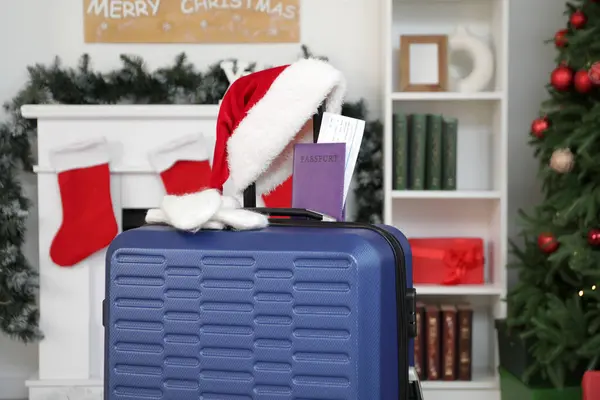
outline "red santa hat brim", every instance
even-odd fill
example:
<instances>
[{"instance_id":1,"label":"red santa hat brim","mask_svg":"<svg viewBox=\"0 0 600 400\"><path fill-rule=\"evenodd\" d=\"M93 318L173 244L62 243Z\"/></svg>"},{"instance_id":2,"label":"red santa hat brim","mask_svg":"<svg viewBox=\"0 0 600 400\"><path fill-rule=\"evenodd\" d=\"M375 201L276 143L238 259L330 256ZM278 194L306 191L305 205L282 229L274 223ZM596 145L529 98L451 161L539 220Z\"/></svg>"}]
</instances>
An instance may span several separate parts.
<instances>
[{"instance_id":1,"label":"red santa hat brim","mask_svg":"<svg viewBox=\"0 0 600 400\"><path fill-rule=\"evenodd\" d=\"M310 120L322 103L326 104L326 111L340 114L346 89L346 84L342 73L326 62L315 59L302 59L288 66L277 76L266 93L248 112L240 122L227 143L228 162L230 177L235 190L238 194L251 184L256 182L257 194L268 193L282 183L292 174L293 162L293 140L306 141L306 138L297 138L305 123Z\"/></svg>"}]
</instances>

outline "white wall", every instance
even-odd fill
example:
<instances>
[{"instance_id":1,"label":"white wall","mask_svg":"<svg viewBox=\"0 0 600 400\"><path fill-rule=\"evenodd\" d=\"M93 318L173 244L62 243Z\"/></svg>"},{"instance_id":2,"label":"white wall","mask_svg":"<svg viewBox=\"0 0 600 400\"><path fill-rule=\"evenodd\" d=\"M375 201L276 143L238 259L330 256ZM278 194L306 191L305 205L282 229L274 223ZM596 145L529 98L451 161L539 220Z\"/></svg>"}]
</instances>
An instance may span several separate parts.
<instances>
[{"instance_id":1,"label":"white wall","mask_svg":"<svg viewBox=\"0 0 600 400\"><path fill-rule=\"evenodd\" d=\"M538 168L538 161L533 158L533 149L527 145L531 121L538 117L541 101L547 98L547 93L544 88L549 80L550 73L555 67L554 57L556 53L552 45L543 45L544 41L553 37L555 32L565 26L565 19L563 15L565 0L511 0L510 23L509 103L508 108L509 121L508 128L509 135L508 152L510 158L508 174L509 179L508 224L509 237L516 239L520 228L516 222L518 208L527 210L541 199L539 184L535 178ZM512 286L518 278L514 271L509 271L509 285Z\"/></svg>"},{"instance_id":2,"label":"white wall","mask_svg":"<svg viewBox=\"0 0 600 400\"><path fill-rule=\"evenodd\" d=\"M0 40L3 56L0 66L0 100L9 100L26 80L26 65L50 62L54 55L59 55L66 64L73 65L82 53L89 52L96 68L105 69L116 67L119 53L133 53L143 56L153 68L171 61L176 54L184 50L200 69L222 58L234 57L263 64L278 65L294 60L300 50L298 45L85 45L82 40L82 2L78 0L20 0L0 2ZM518 208L534 204L537 193L535 186L536 165L531 156L531 149L525 146L530 122L537 113L540 101L545 95L543 88L552 65L552 49L542 45L544 39L551 36L561 25L563 0L512 0L510 53L511 59L509 95L510 136L509 149L512 160L509 165L510 213L509 231L513 237L517 230L512 220ZM302 0L302 41L316 53L326 55L345 73L349 81L349 99L354 100L364 96L374 116L379 115L381 78L378 0ZM26 396L22 381L35 372L36 356L35 347L27 347L0 337L0 399L22 398ZM29 226L26 253L34 264L37 259L36 221L37 215L34 209ZM36 199L35 177L24 176L28 197Z\"/></svg>"},{"instance_id":3,"label":"white wall","mask_svg":"<svg viewBox=\"0 0 600 400\"><path fill-rule=\"evenodd\" d=\"M45 27L50 8L46 6L38 6L38 4L50 3L31 0L22 0L18 2L0 2L0 47L3 52L3 59L0 63L0 102L10 100L26 79L26 66L39 61L49 59L53 53L51 46L53 42L51 30ZM19 343L11 341L0 335L0 398L5 399L26 398L23 382L23 378L31 375L37 362L37 351L35 346L25 346ZM28 224L28 238L25 251L31 262L36 263L37 257L37 213L34 209ZM34 176L24 175L25 189L29 199L36 200L37 194ZM39 13L30 12L35 6L41 8Z\"/></svg>"}]
</instances>

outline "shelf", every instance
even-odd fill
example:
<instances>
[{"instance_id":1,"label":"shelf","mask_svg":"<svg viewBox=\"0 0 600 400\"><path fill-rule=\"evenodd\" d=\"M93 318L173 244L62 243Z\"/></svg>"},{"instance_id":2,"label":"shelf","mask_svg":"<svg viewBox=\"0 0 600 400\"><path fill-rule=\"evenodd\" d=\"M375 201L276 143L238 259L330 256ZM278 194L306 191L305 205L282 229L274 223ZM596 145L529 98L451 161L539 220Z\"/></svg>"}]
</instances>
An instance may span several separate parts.
<instances>
[{"instance_id":1,"label":"shelf","mask_svg":"<svg viewBox=\"0 0 600 400\"><path fill-rule=\"evenodd\" d=\"M487 92L471 93L449 92L395 92L391 94L391 99L394 101L487 101L495 101L502 100L505 96L504 92Z\"/></svg>"},{"instance_id":2,"label":"shelf","mask_svg":"<svg viewBox=\"0 0 600 400\"><path fill-rule=\"evenodd\" d=\"M507 235L507 129L508 109L507 105L509 5L507 0L385 0L382 9L382 29L384 52L384 77L382 98L384 110L384 223L397 227L407 238L475 237L483 239L485 244L485 285L415 285L417 298L424 303L451 304L466 302L473 306L473 340L472 347L473 381L421 381L425 400L501 400L497 370L496 337L494 331L494 320L506 315L506 306L503 299L506 293ZM397 132L394 128L394 116L401 114L439 115L458 119L456 177L456 190L393 190L395 161L399 159L394 148ZM449 47L448 51L447 90L442 92L403 92L399 81L401 73L400 48L402 35L452 35L460 27L466 28L470 34L483 40L493 51L493 76L481 92L467 93L459 92L460 80L469 75L473 65L468 56ZM414 68L428 68L435 60L422 59ZM402 156L407 157L412 153L403 150Z\"/></svg>"},{"instance_id":3,"label":"shelf","mask_svg":"<svg viewBox=\"0 0 600 400\"><path fill-rule=\"evenodd\" d=\"M457 390L423 390L425 400L501 400L500 392L499 388L495 389L479 389Z\"/></svg>"},{"instance_id":4,"label":"shelf","mask_svg":"<svg viewBox=\"0 0 600 400\"><path fill-rule=\"evenodd\" d=\"M482 285L456 285L452 286L434 285L414 285L417 292L417 296L498 296L502 294L502 288L492 284L486 284Z\"/></svg>"},{"instance_id":5,"label":"shelf","mask_svg":"<svg viewBox=\"0 0 600 400\"><path fill-rule=\"evenodd\" d=\"M487 242L491 240L497 240L497 225L494 218L497 214L498 201L465 200L463 201L447 201L442 204L438 201L411 201L393 202L391 209L391 221L393 225L409 238L444 237L481 237Z\"/></svg>"},{"instance_id":6,"label":"shelf","mask_svg":"<svg viewBox=\"0 0 600 400\"><path fill-rule=\"evenodd\" d=\"M477 101L469 102L439 101L410 101L392 102L391 107L392 115L433 114L456 118L458 122L457 145L457 163L456 167L457 189L458 194L450 194L420 195L402 194L398 196L392 194L393 198L411 198L415 196L419 198L448 198L456 196L467 199L501 197L497 194L490 193L502 189L502 178L503 164L501 154L504 136L498 117L502 108L503 101L493 102ZM392 136L394 132L391 128L386 134ZM440 191L446 193L451 191Z\"/></svg>"},{"instance_id":7,"label":"shelf","mask_svg":"<svg viewBox=\"0 0 600 400\"><path fill-rule=\"evenodd\" d=\"M473 381L421 381L423 391L434 390L493 390L498 388L498 381L496 377L489 372L475 370L473 373Z\"/></svg>"},{"instance_id":8,"label":"shelf","mask_svg":"<svg viewBox=\"0 0 600 400\"><path fill-rule=\"evenodd\" d=\"M500 199L501 195L499 191L437 191L432 190L428 191L397 190L392 192L390 196L394 199L416 199L420 200L449 199L459 200L478 199L485 199L496 200Z\"/></svg>"},{"instance_id":9,"label":"shelf","mask_svg":"<svg viewBox=\"0 0 600 400\"><path fill-rule=\"evenodd\" d=\"M467 28L470 34L481 39L492 49L494 57L493 77L486 87L487 90L501 92L507 87L503 76L505 65L505 59L502 53L504 36L501 13L502 9L502 0L435 1L431 0L412 1L396 0L386 0L392 2L390 30L386 32L389 36L388 40L391 47L391 79L389 88L393 91L400 89L399 80L400 64L399 60L400 48L400 36L405 35L452 35L460 25ZM448 53L448 90L453 91L457 89L459 80L469 74L472 66L466 59L459 56L450 49ZM444 93L450 95L464 96L457 93ZM499 100L506 96L499 95L495 99ZM465 99L470 99L468 94Z\"/></svg>"}]
</instances>

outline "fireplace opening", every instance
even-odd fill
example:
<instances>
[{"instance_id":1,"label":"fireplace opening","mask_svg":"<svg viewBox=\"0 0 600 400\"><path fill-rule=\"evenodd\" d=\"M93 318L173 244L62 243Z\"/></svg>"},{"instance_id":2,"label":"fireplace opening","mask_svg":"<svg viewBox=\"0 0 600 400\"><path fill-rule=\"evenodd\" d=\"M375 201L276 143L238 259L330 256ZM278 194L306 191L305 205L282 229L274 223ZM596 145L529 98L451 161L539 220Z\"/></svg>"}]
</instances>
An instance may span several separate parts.
<instances>
[{"instance_id":1,"label":"fireplace opening","mask_svg":"<svg viewBox=\"0 0 600 400\"><path fill-rule=\"evenodd\" d=\"M145 223L145 217L148 209L123 209L122 214L122 230L125 231L143 226Z\"/></svg>"}]
</instances>

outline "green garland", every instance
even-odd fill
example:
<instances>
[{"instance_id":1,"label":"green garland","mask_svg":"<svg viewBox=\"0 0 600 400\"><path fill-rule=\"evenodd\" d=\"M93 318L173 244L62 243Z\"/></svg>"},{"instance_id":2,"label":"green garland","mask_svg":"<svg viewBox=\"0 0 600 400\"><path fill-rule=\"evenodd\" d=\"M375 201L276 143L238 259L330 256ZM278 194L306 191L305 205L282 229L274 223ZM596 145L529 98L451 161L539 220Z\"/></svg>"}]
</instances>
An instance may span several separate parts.
<instances>
[{"instance_id":1,"label":"green garland","mask_svg":"<svg viewBox=\"0 0 600 400\"><path fill-rule=\"evenodd\" d=\"M29 80L13 100L4 105L9 117L0 127L0 330L9 336L25 342L41 340L42 334L38 328L39 312L36 303L36 294L38 287L38 275L22 253L25 234L25 224L31 204L24 194L19 175L22 169L31 172L33 164L31 141L36 135L36 120L26 120L21 116L20 107L25 104L218 104L230 84L217 62L203 72L197 71L184 54L179 54L172 66L149 71L140 57L122 55L120 68L106 74L92 70L90 57L83 54L77 68L63 67L57 57L51 66L37 65L28 68ZM354 189L357 206L355 220L376 223L381 222L382 202L382 127L380 122L368 122L356 169L356 185ZM342 113L355 118L364 119L367 113L363 100L345 104ZM314 57L304 45L302 57Z\"/></svg>"}]
</instances>

